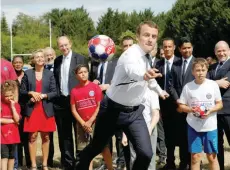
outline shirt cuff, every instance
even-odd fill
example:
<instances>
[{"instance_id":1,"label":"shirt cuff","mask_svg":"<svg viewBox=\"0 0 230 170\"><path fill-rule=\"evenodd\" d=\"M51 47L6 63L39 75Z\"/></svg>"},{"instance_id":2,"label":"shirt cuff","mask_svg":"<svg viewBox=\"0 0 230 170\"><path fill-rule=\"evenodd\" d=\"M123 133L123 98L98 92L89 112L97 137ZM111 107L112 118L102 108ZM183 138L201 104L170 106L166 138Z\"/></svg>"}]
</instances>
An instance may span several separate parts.
<instances>
[{"instance_id":1,"label":"shirt cuff","mask_svg":"<svg viewBox=\"0 0 230 170\"><path fill-rule=\"evenodd\" d=\"M158 84L156 80L154 79L152 79L148 81L148 85L149 89L155 91L159 96L161 94L163 90L161 88Z\"/></svg>"}]
</instances>

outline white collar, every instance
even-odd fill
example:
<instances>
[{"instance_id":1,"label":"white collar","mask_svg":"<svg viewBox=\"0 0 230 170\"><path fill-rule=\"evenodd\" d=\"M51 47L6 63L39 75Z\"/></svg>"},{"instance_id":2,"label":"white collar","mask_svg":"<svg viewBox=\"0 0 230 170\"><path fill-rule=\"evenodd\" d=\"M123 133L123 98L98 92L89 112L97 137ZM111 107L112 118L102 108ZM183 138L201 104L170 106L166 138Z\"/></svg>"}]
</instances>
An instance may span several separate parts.
<instances>
[{"instance_id":1,"label":"white collar","mask_svg":"<svg viewBox=\"0 0 230 170\"><path fill-rule=\"evenodd\" d=\"M174 60L174 55L168 60L165 58L165 63L167 63L167 61L170 63L168 64L172 64Z\"/></svg>"},{"instance_id":2,"label":"white collar","mask_svg":"<svg viewBox=\"0 0 230 170\"><path fill-rule=\"evenodd\" d=\"M72 51L71 49L67 56L62 55L64 56L63 57L64 59L68 59L72 57Z\"/></svg>"},{"instance_id":3,"label":"white collar","mask_svg":"<svg viewBox=\"0 0 230 170\"><path fill-rule=\"evenodd\" d=\"M183 57L182 56L183 63L185 59L187 62L187 64L190 62L193 56L192 55L186 59Z\"/></svg>"},{"instance_id":4,"label":"white collar","mask_svg":"<svg viewBox=\"0 0 230 170\"><path fill-rule=\"evenodd\" d=\"M139 44L136 44L142 56L145 56L146 55L146 51L145 53L142 48L141 48Z\"/></svg>"}]
</instances>

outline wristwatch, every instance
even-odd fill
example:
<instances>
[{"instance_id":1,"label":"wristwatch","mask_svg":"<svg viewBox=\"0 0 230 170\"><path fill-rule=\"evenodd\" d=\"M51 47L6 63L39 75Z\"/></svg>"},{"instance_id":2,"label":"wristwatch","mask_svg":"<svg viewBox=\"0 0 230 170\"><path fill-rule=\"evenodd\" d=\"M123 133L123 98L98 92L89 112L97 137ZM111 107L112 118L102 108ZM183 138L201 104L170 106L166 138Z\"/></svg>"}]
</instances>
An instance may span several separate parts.
<instances>
[{"instance_id":1,"label":"wristwatch","mask_svg":"<svg viewBox=\"0 0 230 170\"><path fill-rule=\"evenodd\" d=\"M46 98L45 97L45 94L41 94L42 99Z\"/></svg>"}]
</instances>

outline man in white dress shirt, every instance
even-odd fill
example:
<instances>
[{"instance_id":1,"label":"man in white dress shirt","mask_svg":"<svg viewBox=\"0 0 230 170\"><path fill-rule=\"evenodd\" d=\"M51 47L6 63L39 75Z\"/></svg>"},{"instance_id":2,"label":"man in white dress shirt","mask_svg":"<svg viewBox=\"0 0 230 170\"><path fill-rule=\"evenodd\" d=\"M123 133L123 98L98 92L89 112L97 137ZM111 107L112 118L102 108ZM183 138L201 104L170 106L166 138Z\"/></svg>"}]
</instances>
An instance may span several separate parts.
<instances>
[{"instance_id":1,"label":"man in white dress shirt","mask_svg":"<svg viewBox=\"0 0 230 170\"><path fill-rule=\"evenodd\" d=\"M162 75L157 73L155 69L150 69L150 61L151 59L149 54L153 49L156 43L158 35L158 27L155 23L148 21L140 24L137 29L137 37L138 43L132 46L122 54L118 61L112 81L110 86L106 92L106 95L101 103L101 108L96 121L94 136L91 144L89 145L79 154L75 169L88 170L90 161L99 153L100 153L118 127L123 130L133 145L137 156L133 166L133 170L147 170L153 154L151 146L149 132L142 113L145 106L141 105L143 97L148 87L152 90L158 91L156 92L162 95L163 93L156 82L155 78Z\"/></svg>"}]
</instances>

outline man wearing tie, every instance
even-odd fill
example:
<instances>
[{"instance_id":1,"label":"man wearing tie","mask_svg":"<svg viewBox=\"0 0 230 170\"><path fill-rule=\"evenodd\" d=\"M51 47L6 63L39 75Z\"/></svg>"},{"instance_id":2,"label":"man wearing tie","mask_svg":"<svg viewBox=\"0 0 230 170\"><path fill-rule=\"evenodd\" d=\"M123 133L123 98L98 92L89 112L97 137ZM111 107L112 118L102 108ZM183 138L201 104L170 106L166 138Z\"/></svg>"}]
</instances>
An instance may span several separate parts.
<instances>
[{"instance_id":1,"label":"man wearing tie","mask_svg":"<svg viewBox=\"0 0 230 170\"><path fill-rule=\"evenodd\" d=\"M176 144L175 139L175 131L176 131L174 123L176 118L175 115L177 114L176 110L176 106L177 106L172 96L171 95L165 100L160 99L160 104L161 119L158 123L158 144L159 152L160 150L159 157L159 164L162 164L166 162L166 165L161 169L175 169L175 162L174 164L175 158L174 153ZM164 50L165 58L162 58L161 60L156 63L156 67L160 72L163 76L157 79L158 84L168 93L170 94L170 89L169 91L170 86L172 83L172 79L171 70L180 59L174 55L174 51L176 47L173 39L171 38L166 38L163 40L163 44L162 49ZM167 151L167 155L165 145L166 143ZM166 154L167 156L167 161L166 158Z\"/></svg>"},{"instance_id":2,"label":"man wearing tie","mask_svg":"<svg viewBox=\"0 0 230 170\"><path fill-rule=\"evenodd\" d=\"M182 59L181 59L175 63L173 69L171 69L172 81L173 82L169 89L175 103L178 100L182 92L183 87L189 82L193 80L194 80L194 76L192 74L192 65L194 58L192 54L193 50L193 47L191 42L189 38L185 37L180 38L179 46L179 50L182 56ZM180 161L179 170L184 170L188 169L188 165L190 165L190 155L188 151L187 133L187 129L186 114L182 113L177 113L175 116L175 120L174 125L176 128L176 130L174 134L179 136L174 136L179 147Z\"/></svg>"},{"instance_id":3,"label":"man wearing tie","mask_svg":"<svg viewBox=\"0 0 230 170\"><path fill-rule=\"evenodd\" d=\"M76 122L71 112L70 101L70 91L79 83L75 77L74 70L78 64L87 64L85 57L75 53L71 50L72 44L67 36L62 36L58 38L57 42L59 50L63 53L55 59L54 64L54 75L56 80L59 96L56 100L54 104L56 122L58 130L59 146L61 153L61 163L63 167L67 170L72 170L74 162L74 147L72 133L73 125L75 129Z\"/></svg>"},{"instance_id":4,"label":"man wearing tie","mask_svg":"<svg viewBox=\"0 0 230 170\"><path fill-rule=\"evenodd\" d=\"M218 58L218 62L210 66L209 74L209 78L216 81L219 86L221 93L223 104L223 108L218 113L217 117L218 123L217 121L218 127L218 159L220 167L220 170L224 170L224 132L226 136L229 144L230 144L230 108L229 110L230 104L230 88L229 90L230 82L230 68L229 51L230 53L229 45L224 41L219 41L215 46L215 54Z\"/></svg>"},{"instance_id":5,"label":"man wearing tie","mask_svg":"<svg viewBox=\"0 0 230 170\"><path fill-rule=\"evenodd\" d=\"M94 62L93 63L91 71L91 80L95 82L93 83L99 84L99 85L104 93L108 88L111 83L112 78L116 67L118 58L114 58L113 60L109 61L101 61L98 66L98 64ZM117 170L120 170L124 169L126 163L126 168L129 169L129 162L130 158L129 147L125 146L122 145L122 133L124 133L120 130L117 130L115 133L116 141L116 145L117 157L116 162L117 166ZM123 52L133 45L134 41L133 38L129 36L124 36L121 43L121 47ZM113 145L112 140L110 143L111 150L112 152Z\"/></svg>"},{"instance_id":6,"label":"man wearing tie","mask_svg":"<svg viewBox=\"0 0 230 170\"><path fill-rule=\"evenodd\" d=\"M147 88L156 89L157 84L154 78L162 75L160 74L156 74L155 69L149 69L149 65L148 61L150 57L149 54L154 48L158 35L158 26L154 23L150 21L147 21L140 24L137 29L137 35L138 43L132 46L122 54L118 61L112 81L111 85L107 91L105 96L101 104L101 108L98 114L95 127L94 136L91 144L88 145L79 155L79 160L76 165L75 169L87 170L89 166L90 161L104 148L108 141L114 134L117 128L122 128L134 146L137 156L133 166L133 170L147 170L153 154L150 141L150 138L146 124L142 114L144 107L141 103ZM162 89L157 89L158 94L162 93Z\"/></svg>"}]
</instances>

